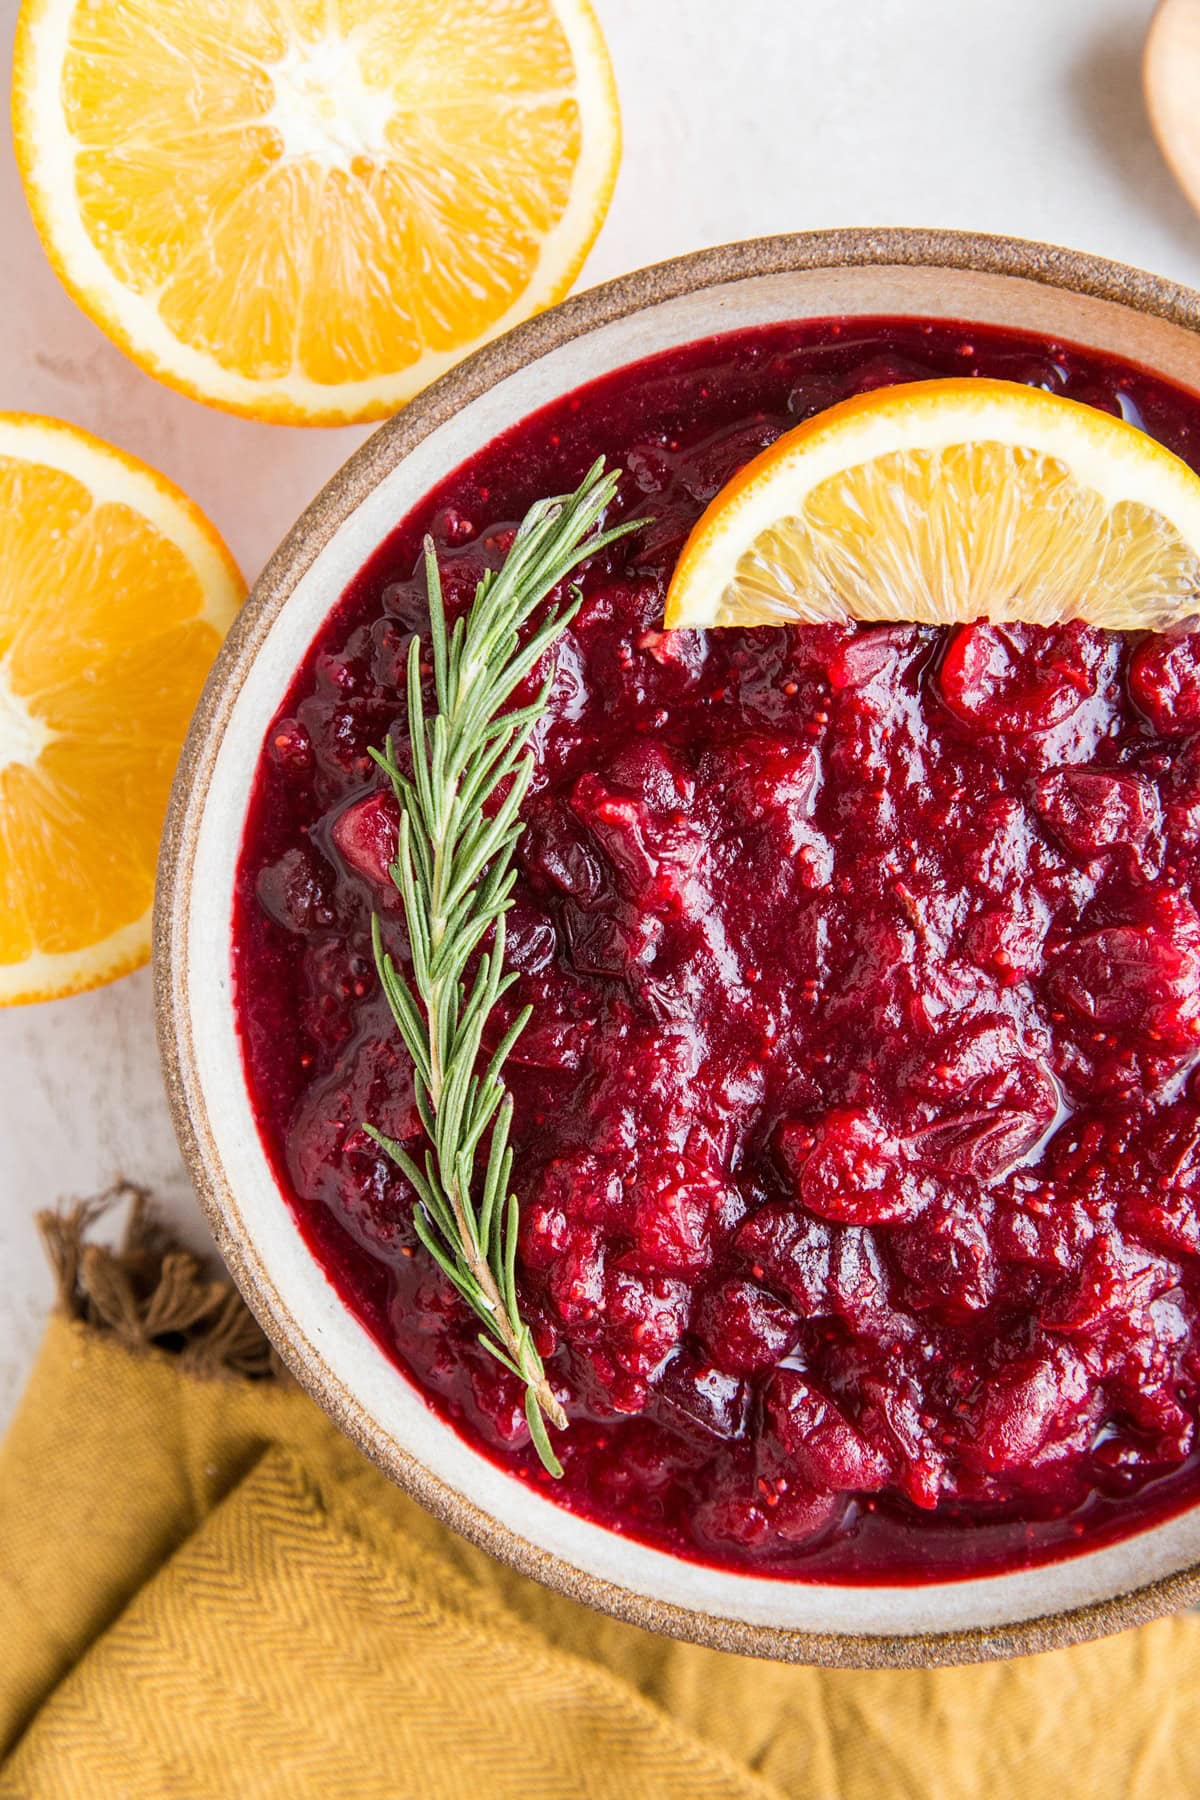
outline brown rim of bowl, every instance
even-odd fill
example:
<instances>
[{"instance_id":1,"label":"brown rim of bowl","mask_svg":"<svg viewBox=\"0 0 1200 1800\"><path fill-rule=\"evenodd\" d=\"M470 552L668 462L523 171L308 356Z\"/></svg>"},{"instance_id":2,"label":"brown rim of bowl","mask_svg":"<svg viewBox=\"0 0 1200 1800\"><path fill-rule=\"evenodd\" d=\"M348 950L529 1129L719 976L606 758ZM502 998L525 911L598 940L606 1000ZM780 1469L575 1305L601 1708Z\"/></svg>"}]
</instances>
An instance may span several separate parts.
<instances>
[{"instance_id":1,"label":"brown rim of bowl","mask_svg":"<svg viewBox=\"0 0 1200 1800\"><path fill-rule=\"evenodd\" d=\"M188 899L200 817L232 704L259 647L297 583L335 531L376 484L435 428L511 373L570 340L653 304L746 278L822 267L929 266L1004 275L1099 298L1200 332L1200 294L1183 285L1083 253L1030 241L949 231L901 228L832 230L773 237L713 247L634 272L575 296L512 330L445 374L370 437L308 506L263 570L212 668L188 732L173 785L160 855L154 921L154 1000L159 1045L172 1119L189 1174L221 1252L241 1293L295 1378L367 1457L439 1519L502 1561L554 1590L646 1629L729 1652L832 1667L907 1668L970 1663L1061 1648L1149 1621L1200 1598L1200 1563L1099 1602L1003 1626L885 1636L807 1631L747 1623L656 1600L587 1573L502 1525L442 1481L382 1431L317 1354L240 1227L236 1204L225 1188L197 1080L190 1024L173 976L186 967Z\"/></svg>"}]
</instances>

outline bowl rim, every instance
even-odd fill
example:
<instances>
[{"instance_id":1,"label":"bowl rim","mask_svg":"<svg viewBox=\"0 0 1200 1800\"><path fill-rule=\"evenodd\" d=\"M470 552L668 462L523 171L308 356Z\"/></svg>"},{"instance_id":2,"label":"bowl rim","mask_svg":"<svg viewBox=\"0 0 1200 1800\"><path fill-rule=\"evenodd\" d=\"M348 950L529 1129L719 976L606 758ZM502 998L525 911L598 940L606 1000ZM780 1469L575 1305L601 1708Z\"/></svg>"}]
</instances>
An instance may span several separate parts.
<instances>
[{"instance_id":1,"label":"bowl rim","mask_svg":"<svg viewBox=\"0 0 1200 1800\"><path fill-rule=\"evenodd\" d=\"M221 1202L218 1151L188 1095L199 1088L189 1017L173 974L185 964L191 886L199 824L228 717L254 656L303 575L346 519L385 476L434 430L503 379L560 346L643 309L705 289L758 277L823 268L925 266L1011 277L1104 300L1200 333L1200 293L1178 282L1079 251L1022 239L939 229L897 227L833 229L743 240L693 252L589 288L497 338L443 375L369 436L307 506L259 575L213 666L189 727L173 782L158 861L153 930L154 1013L169 1110L188 1175L218 1247L241 1294L298 1384L369 1459L437 1518L511 1568L566 1596L648 1630L727 1652L830 1667L907 1668L970 1663L1061 1648L1149 1621L1200 1599L1200 1562L1106 1598L1003 1625L891 1635L803 1630L719 1616L655 1599L583 1570L531 1541L452 1488L366 1415L353 1394L304 1339L301 1324L278 1294L253 1243L240 1235Z\"/></svg>"}]
</instances>

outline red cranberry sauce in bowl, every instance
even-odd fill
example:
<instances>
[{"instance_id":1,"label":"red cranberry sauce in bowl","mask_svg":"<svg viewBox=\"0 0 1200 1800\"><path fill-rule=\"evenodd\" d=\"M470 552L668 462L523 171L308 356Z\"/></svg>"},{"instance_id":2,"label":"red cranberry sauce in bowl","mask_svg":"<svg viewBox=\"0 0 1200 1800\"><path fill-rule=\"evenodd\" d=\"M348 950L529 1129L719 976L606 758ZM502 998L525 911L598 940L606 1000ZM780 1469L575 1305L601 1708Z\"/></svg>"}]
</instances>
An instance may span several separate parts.
<instances>
[{"instance_id":1,"label":"red cranberry sauce in bowl","mask_svg":"<svg viewBox=\"0 0 1200 1800\"><path fill-rule=\"evenodd\" d=\"M307 1241L345 1302L468 1442L572 1509L650 1544L725 1567L821 1581L917 1581L1016 1568L1118 1536L1176 1511L1200 1495L1200 1345L1200 636L1135 637L1078 627L818 627L663 633L663 599L678 550L702 508L739 467L788 427L850 394L901 380L978 373L1031 382L1130 418L1200 469L1200 402L1143 372L1056 342L942 322L855 320L776 326L672 350L575 392L487 446L398 526L329 615L265 738L241 852L234 929L235 994L249 1085L266 1149ZM419 1146L410 1068L378 986L371 953L371 914L403 966L402 906L389 880L397 811L367 752L402 727L406 650L427 619L420 542L432 532L450 607L465 605L534 500L572 487L599 453L625 470L617 510L651 521L585 567L582 611L558 647L550 712L539 729L507 944L519 979L491 1027L494 1041L520 1005L534 1011L510 1061L522 1303L571 1424L553 1440L566 1472L554 1484L530 1447L520 1387L479 1345L472 1317L415 1238L412 1193L362 1124Z\"/></svg>"}]
</instances>

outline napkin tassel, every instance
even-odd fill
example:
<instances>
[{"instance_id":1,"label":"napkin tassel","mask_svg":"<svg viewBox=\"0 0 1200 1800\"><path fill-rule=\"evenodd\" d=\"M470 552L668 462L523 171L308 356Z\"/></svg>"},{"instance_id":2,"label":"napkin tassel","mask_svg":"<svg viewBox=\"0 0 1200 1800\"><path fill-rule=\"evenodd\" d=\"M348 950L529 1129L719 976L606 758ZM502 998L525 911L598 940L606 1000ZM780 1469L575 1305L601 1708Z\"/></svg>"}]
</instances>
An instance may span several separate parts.
<instances>
[{"instance_id":1,"label":"napkin tassel","mask_svg":"<svg viewBox=\"0 0 1200 1800\"><path fill-rule=\"evenodd\" d=\"M201 1259L180 1245L158 1219L148 1190L121 1180L101 1196L66 1203L37 1215L37 1224L55 1278L60 1309L70 1317L112 1334L125 1346L138 1352L156 1348L177 1355L181 1367L201 1377L277 1378L284 1373L272 1347L230 1280L209 1276ZM93 1233L102 1216L123 1205L128 1209L124 1230L116 1247L95 1241Z\"/></svg>"}]
</instances>

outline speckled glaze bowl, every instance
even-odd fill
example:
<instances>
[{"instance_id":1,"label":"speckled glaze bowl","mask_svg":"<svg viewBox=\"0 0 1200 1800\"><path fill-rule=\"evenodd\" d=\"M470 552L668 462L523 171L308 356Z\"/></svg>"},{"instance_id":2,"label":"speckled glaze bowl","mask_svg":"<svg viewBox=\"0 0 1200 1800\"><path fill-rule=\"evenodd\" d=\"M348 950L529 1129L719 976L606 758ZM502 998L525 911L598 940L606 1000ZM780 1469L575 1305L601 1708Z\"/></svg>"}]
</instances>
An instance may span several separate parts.
<instances>
[{"instance_id":1,"label":"speckled glaze bowl","mask_svg":"<svg viewBox=\"0 0 1200 1800\"><path fill-rule=\"evenodd\" d=\"M576 297L505 336L447 374L372 437L307 509L269 563L219 657L191 726L174 787L159 873L155 948L157 1023L175 1129L210 1225L241 1291L300 1383L370 1458L439 1517L503 1560L552 1587L643 1626L733 1651L840 1666L914 1666L973 1661L1053 1648L1149 1620L1200 1595L1200 1507L1118 1543L1025 1572L923 1585L856 1587L773 1579L702 1566L625 1539L554 1504L485 1459L441 1421L340 1301L301 1237L261 1147L245 1083L231 1000L230 942L234 874L250 787L265 728L329 607L387 533L434 484L500 431L577 385L657 351L714 333L792 318L864 314L951 316L1068 338L1200 390L1200 295L1150 275L1037 243L901 229L817 233L734 244L647 269Z\"/></svg>"}]
</instances>

